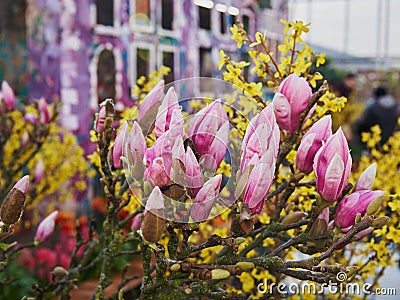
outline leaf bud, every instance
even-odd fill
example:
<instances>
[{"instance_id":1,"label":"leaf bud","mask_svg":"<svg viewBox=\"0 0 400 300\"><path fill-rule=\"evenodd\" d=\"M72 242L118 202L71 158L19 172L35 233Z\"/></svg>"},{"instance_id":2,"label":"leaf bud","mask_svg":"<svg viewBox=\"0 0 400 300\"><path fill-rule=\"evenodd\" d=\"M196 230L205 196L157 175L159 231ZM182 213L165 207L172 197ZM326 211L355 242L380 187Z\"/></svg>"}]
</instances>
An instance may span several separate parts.
<instances>
[{"instance_id":1,"label":"leaf bud","mask_svg":"<svg viewBox=\"0 0 400 300\"><path fill-rule=\"evenodd\" d=\"M176 272L180 270L181 268L180 264L176 263L172 264L174 265L171 265L170 269L172 272Z\"/></svg>"},{"instance_id":2,"label":"leaf bud","mask_svg":"<svg viewBox=\"0 0 400 300\"><path fill-rule=\"evenodd\" d=\"M254 269L255 266L254 263L250 262L240 262L236 263L236 265L237 266L243 271L248 271Z\"/></svg>"},{"instance_id":3,"label":"leaf bud","mask_svg":"<svg viewBox=\"0 0 400 300\"><path fill-rule=\"evenodd\" d=\"M385 196L380 196L376 198L368 205L366 213L368 214L366 215L373 215L378 212L378 211L383 205L384 199L385 201Z\"/></svg>"},{"instance_id":4,"label":"leaf bud","mask_svg":"<svg viewBox=\"0 0 400 300\"><path fill-rule=\"evenodd\" d=\"M242 237L238 237L235 239L235 243L238 245L244 243L246 240L246 238Z\"/></svg>"},{"instance_id":5,"label":"leaf bud","mask_svg":"<svg viewBox=\"0 0 400 300\"><path fill-rule=\"evenodd\" d=\"M52 272L55 276L60 277L68 276L69 274L69 272L67 270L60 266L56 266L53 270Z\"/></svg>"},{"instance_id":6,"label":"leaf bud","mask_svg":"<svg viewBox=\"0 0 400 300\"><path fill-rule=\"evenodd\" d=\"M284 225L287 225L292 224L302 219L307 216L307 213L299 211L297 211L285 216L282 221L281 223Z\"/></svg>"},{"instance_id":7,"label":"leaf bud","mask_svg":"<svg viewBox=\"0 0 400 300\"><path fill-rule=\"evenodd\" d=\"M380 228L388 224L390 220L390 218L386 216L385 216L377 218L373 221L372 226L373 227L377 229L378 228Z\"/></svg>"},{"instance_id":8,"label":"leaf bud","mask_svg":"<svg viewBox=\"0 0 400 300\"><path fill-rule=\"evenodd\" d=\"M225 279L227 278L231 275L229 271L222 269L213 269L211 272L211 279L217 280L221 279Z\"/></svg>"}]
</instances>

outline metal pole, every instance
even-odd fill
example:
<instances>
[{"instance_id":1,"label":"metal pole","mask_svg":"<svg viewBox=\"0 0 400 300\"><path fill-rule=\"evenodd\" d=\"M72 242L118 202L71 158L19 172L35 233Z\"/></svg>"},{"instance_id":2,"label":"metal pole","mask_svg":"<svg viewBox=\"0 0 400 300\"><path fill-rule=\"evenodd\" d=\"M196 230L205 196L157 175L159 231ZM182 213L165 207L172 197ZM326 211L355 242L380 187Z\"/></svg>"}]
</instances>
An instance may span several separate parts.
<instances>
[{"instance_id":1,"label":"metal pole","mask_svg":"<svg viewBox=\"0 0 400 300\"><path fill-rule=\"evenodd\" d=\"M312 23L312 0L308 0L307 13L308 22ZM311 43L311 31L309 31L307 35L308 37L308 39Z\"/></svg>"},{"instance_id":2,"label":"metal pole","mask_svg":"<svg viewBox=\"0 0 400 300\"><path fill-rule=\"evenodd\" d=\"M381 26L382 20L382 9L381 4L382 4L381 0L377 0L378 4L377 15L377 27L376 46L376 64L378 68L380 67L381 45L381 35L382 31Z\"/></svg>"},{"instance_id":3,"label":"metal pole","mask_svg":"<svg viewBox=\"0 0 400 300\"><path fill-rule=\"evenodd\" d=\"M389 48L389 42L390 36L389 38L390 26L390 0L386 0L386 6L385 25L384 47L383 54L383 61L384 67L388 67L388 63L389 53L388 54Z\"/></svg>"},{"instance_id":4,"label":"metal pole","mask_svg":"<svg viewBox=\"0 0 400 300\"><path fill-rule=\"evenodd\" d=\"M344 34L344 46L343 51L346 56L348 53L349 36L350 16L350 0L345 0L345 10L344 15L345 15Z\"/></svg>"}]
</instances>

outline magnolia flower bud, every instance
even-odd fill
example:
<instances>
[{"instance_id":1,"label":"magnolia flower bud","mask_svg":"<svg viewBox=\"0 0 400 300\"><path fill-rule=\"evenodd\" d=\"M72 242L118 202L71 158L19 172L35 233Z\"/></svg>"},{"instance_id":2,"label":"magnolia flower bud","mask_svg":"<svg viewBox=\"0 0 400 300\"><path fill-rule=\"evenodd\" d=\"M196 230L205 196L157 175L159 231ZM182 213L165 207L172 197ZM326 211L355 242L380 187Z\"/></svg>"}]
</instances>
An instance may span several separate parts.
<instances>
[{"instance_id":1,"label":"magnolia flower bud","mask_svg":"<svg viewBox=\"0 0 400 300\"><path fill-rule=\"evenodd\" d=\"M157 186L161 188L165 187L168 183L170 179L165 169L164 162L163 158L160 157L155 159L154 160L151 166L147 168L145 175L145 179L152 183L154 185L152 186Z\"/></svg>"},{"instance_id":2,"label":"magnolia flower bud","mask_svg":"<svg viewBox=\"0 0 400 300\"><path fill-rule=\"evenodd\" d=\"M43 124L48 124L51 118L50 112L46 101L44 98L41 98L38 102L38 109L40 117L40 122Z\"/></svg>"},{"instance_id":3,"label":"magnolia flower bud","mask_svg":"<svg viewBox=\"0 0 400 300\"><path fill-rule=\"evenodd\" d=\"M142 213L137 214L134 218L131 226L131 230L132 230L136 231L140 229L141 225Z\"/></svg>"},{"instance_id":4,"label":"magnolia flower bud","mask_svg":"<svg viewBox=\"0 0 400 300\"><path fill-rule=\"evenodd\" d=\"M44 176L44 164L42 159L39 159L35 167L34 174L34 182L36 183L40 183Z\"/></svg>"},{"instance_id":5,"label":"magnolia flower bud","mask_svg":"<svg viewBox=\"0 0 400 300\"><path fill-rule=\"evenodd\" d=\"M293 133L298 128L301 115L308 106L312 93L311 89L308 83L304 78L300 77L294 73L293 73L283 80L279 86L278 90L273 99L273 105L278 124L282 130L286 130Z\"/></svg>"},{"instance_id":6,"label":"magnolia flower bud","mask_svg":"<svg viewBox=\"0 0 400 300\"><path fill-rule=\"evenodd\" d=\"M350 227L354 225L357 214L361 214L363 216L366 212L368 207L375 199L384 195L383 191L365 191L361 191L355 192L346 197L341 201L337 207L334 220L336 225L340 228L346 230Z\"/></svg>"},{"instance_id":7,"label":"magnolia flower bud","mask_svg":"<svg viewBox=\"0 0 400 300\"><path fill-rule=\"evenodd\" d=\"M29 186L29 177L30 176L26 175L19 180L5 197L3 202L0 208L0 222L1 222L7 225L12 225L18 222L22 215L24 208L26 196Z\"/></svg>"},{"instance_id":8,"label":"magnolia flower bud","mask_svg":"<svg viewBox=\"0 0 400 300\"><path fill-rule=\"evenodd\" d=\"M35 124L37 122L38 118L35 114L31 113L26 113L23 118L25 122L32 123L30 124Z\"/></svg>"},{"instance_id":9,"label":"magnolia flower bud","mask_svg":"<svg viewBox=\"0 0 400 300\"><path fill-rule=\"evenodd\" d=\"M113 148L112 152L113 164L115 168L122 168L122 164L121 159L120 159L123 153L123 147L124 147L123 143L128 130L128 123L124 122L120 128L114 142Z\"/></svg>"},{"instance_id":10,"label":"magnolia flower bud","mask_svg":"<svg viewBox=\"0 0 400 300\"><path fill-rule=\"evenodd\" d=\"M164 199L162 194L158 186L155 186L148 199L145 207L146 211L145 211L141 225L141 230L142 234L146 241L152 243L156 243L161 239L163 232L165 228L165 221L164 217L165 213L164 208Z\"/></svg>"},{"instance_id":11,"label":"magnolia flower bud","mask_svg":"<svg viewBox=\"0 0 400 300\"><path fill-rule=\"evenodd\" d=\"M310 229L310 236L313 237L319 236L327 231L329 226L329 207L325 207L317 218L312 225Z\"/></svg>"},{"instance_id":12,"label":"magnolia flower bud","mask_svg":"<svg viewBox=\"0 0 400 300\"><path fill-rule=\"evenodd\" d=\"M360 176L356 184L354 189L355 191L366 190L371 190L373 185L376 174L377 168L377 164L373 163L366 169L364 171Z\"/></svg>"},{"instance_id":13,"label":"magnolia flower bud","mask_svg":"<svg viewBox=\"0 0 400 300\"><path fill-rule=\"evenodd\" d=\"M271 162L275 163L279 148L280 134L279 128L274 115L272 102L264 108L261 112L251 119L247 127L241 148L242 148L242 152L240 170L243 173L250 164L250 161L255 159L259 160L266 151L271 151Z\"/></svg>"},{"instance_id":14,"label":"magnolia flower bud","mask_svg":"<svg viewBox=\"0 0 400 300\"><path fill-rule=\"evenodd\" d=\"M202 175L200 166L195 156L195 155L190 147L188 147L186 151L184 164L187 181L187 186L191 192L192 196L196 196L203 185L204 183Z\"/></svg>"},{"instance_id":15,"label":"magnolia flower bud","mask_svg":"<svg viewBox=\"0 0 400 300\"><path fill-rule=\"evenodd\" d=\"M212 208L213 207L218 196L222 180L222 175L218 174L207 181L204 185L199 191L195 198L195 199L190 211L190 214L194 222L198 222L206 220L208 218Z\"/></svg>"},{"instance_id":16,"label":"magnolia flower bud","mask_svg":"<svg viewBox=\"0 0 400 300\"><path fill-rule=\"evenodd\" d=\"M104 132L106 120L107 118L111 118L111 123L114 118L115 111L114 107L114 103L112 99L108 98L101 103L99 104L100 108L99 112L96 116L95 124L94 125L94 129L99 133Z\"/></svg>"},{"instance_id":17,"label":"magnolia flower bud","mask_svg":"<svg viewBox=\"0 0 400 300\"><path fill-rule=\"evenodd\" d=\"M162 102L160 107L158 109L157 115L155 121L155 133L156 137L159 137L165 132L172 126L176 124L173 123L183 123L182 115L180 107L178 102L178 98L173 87L170 87L167 92L167 93Z\"/></svg>"},{"instance_id":18,"label":"magnolia flower bud","mask_svg":"<svg viewBox=\"0 0 400 300\"><path fill-rule=\"evenodd\" d=\"M162 80L157 83L157 84L146 96L140 104L139 107L139 114L137 119L140 124L145 128L149 128L156 118L158 108L161 103L163 99L164 89L164 81Z\"/></svg>"},{"instance_id":19,"label":"magnolia flower bud","mask_svg":"<svg viewBox=\"0 0 400 300\"><path fill-rule=\"evenodd\" d=\"M55 228L55 221L58 214L58 211L54 211L44 219L42 220L38 226L35 237L35 242L40 243L44 242L53 232Z\"/></svg>"},{"instance_id":20,"label":"magnolia flower bud","mask_svg":"<svg viewBox=\"0 0 400 300\"><path fill-rule=\"evenodd\" d=\"M106 110L105 106L103 106L99 109L101 110L97 113L96 114L95 124L94 127L95 131L99 133L104 132L104 124L106 117Z\"/></svg>"},{"instance_id":21,"label":"magnolia flower bud","mask_svg":"<svg viewBox=\"0 0 400 300\"><path fill-rule=\"evenodd\" d=\"M329 115L322 118L313 125L307 133L303 137L297 151L296 158L296 165L298 169L308 174L312 171L314 158L316 154L326 140L332 135L332 131L331 127L332 125L331 116Z\"/></svg>"},{"instance_id":22,"label":"magnolia flower bud","mask_svg":"<svg viewBox=\"0 0 400 300\"><path fill-rule=\"evenodd\" d=\"M215 171L221 162L226 152L229 136L229 125L226 125L228 118L221 102L218 100L212 103L201 110L194 115L188 129L188 138L193 141L196 149L200 156L205 156L203 159L205 164L205 168L211 172ZM214 157L214 161L209 158Z\"/></svg>"},{"instance_id":23,"label":"magnolia flower bud","mask_svg":"<svg viewBox=\"0 0 400 300\"><path fill-rule=\"evenodd\" d=\"M317 190L324 200L330 202L334 202L340 196L346 185L350 175L352 162L347 142L347 141L340 127L337 132L329 138L325 144L320 148L315 157L313 166L316 177L316 186Z\"/></svg>"},{"instance_id":24,"label":"magnolia flower bud","mask_svg":"<svg viewBox=\"0 0 400 300\"><path fill-rule=\"evenodd\" d=\"M6 108L10 111L14 109L15 103L15 96L14 92L10 86L7 82L8 81L3 80L2 82L1 89L2 98L3 98Z\"/></svg>"},{"instance_id":25,"label":"magnolia flower bud","mask_svg":"<svg viewBox=\"0 0 400 300\"><path fill-rule=\"evenodd\" d=\"M261 212L264 206L264 203L274 177L275 168L275 164L273 159L271 159L272 153L271 151L267 151L262 157L261 159L252 169L248 177L243 198L243 203L245 203L250 210L252 214L257 214Z\"/></svg>"},{"instance_id":26,"label":"magnolia flower bud","mask_svg":"<svg viewBox=\"0 0 400 300\"><path fill-rule=\"evenodd\" d=\"M24 133L21 140L21 147L23 147L27 146L27 145L29 141L29 134L26 132L24 132Z\"/></svg>"}]
</instances>

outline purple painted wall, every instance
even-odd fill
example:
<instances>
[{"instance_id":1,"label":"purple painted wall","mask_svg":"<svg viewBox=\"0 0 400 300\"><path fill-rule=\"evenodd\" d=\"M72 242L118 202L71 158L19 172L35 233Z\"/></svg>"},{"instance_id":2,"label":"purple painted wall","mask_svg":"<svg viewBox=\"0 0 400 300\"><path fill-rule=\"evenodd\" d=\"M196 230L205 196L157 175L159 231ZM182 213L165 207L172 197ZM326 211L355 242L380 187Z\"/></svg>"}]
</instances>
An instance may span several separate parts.
<instances>
[{"instance_id":1,"label":"purple painted wall","mask_svg":"<svg viewBox=\"0 0 400 300\"><path fill-rule=\"evenodd\" d=\"M200 28L199 7L193 4L193 0L173 0L173 30L162 29L161 15L162 0L113 0L112 26L97 24L95 0L30 0L28 4L26 17L27 23L30 80L29 93L32 98L44 97L48 102L54 97L60 98L63 103L61 111L61 121L63 125L79 136L83 146L90 152L89 131L92 126L93 114L98 108L98 103L104 100L99 92L99 84L104 84L103 72L98 79L98 67L101 54L107 50L112 59L108 62L112 67L111 81L113 85L109 92L113 95L119 109L133 105L130 96L130 87L136 80L136 55L139 48L149 50L148 71L156 69L163 63L163 53L170 52L174 54L175 80L181 78L196 77L206 73L210 76L219 76L216 66L219 56L219 49L223 49L236 59L240 59L240 52L236 47L236 43L230 39L228 26L224 33L221 28L221 15L228 24L231 17L228 13L222 14L214 8L209 11L211 18L211 26L209 30ZM244 14L248 17L251 35L260 27L271 33L276 40L281 39L281 26L278 19L287 19L287 0L272 0L273 10L256 11L253 0L243 1L214 0L215 4L239 7L240 12L237 18L242 21ZM136 4L150 3L149 23L145 25L135 22L135 10L132 5Z\"/></svg>"}]
</instances>

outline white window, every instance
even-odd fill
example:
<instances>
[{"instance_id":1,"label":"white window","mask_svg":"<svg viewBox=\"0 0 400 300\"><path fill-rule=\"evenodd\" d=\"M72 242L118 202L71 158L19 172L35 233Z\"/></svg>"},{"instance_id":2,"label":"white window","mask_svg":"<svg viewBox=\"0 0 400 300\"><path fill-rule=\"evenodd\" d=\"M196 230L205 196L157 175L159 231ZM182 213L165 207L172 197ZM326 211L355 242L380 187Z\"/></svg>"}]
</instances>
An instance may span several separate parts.
<instances>
[{"instance_id":1,"label":"white window","mask_svg":"<svg viewBox=\"0 0 400 300\"><path fill-rule=\"evenodd\" d=\"M198 7L198 12L199 24L199 28L207 30L211 30L211 9L205 7L199 6Z\"/></svg>"},{"instance_id":2,"label":"white window","mask_svg":"<svg viewBox=\"0 0 400 300\"><path fill-rule=\"evenodd\" d=\"M94 27L96 33L100 34L111 35L119 35L119 30L121 26L120 16L119 12L121 3L121 0L95 0L95 3L91 7L91 13Z\"/></svg>"},{"instance_id":3,"label":"white window","mask_svg":"<svg viewBox=\"0 0 400 300\"><path fill-rule=\"evenodd\" d=\"M155 21L155 4L156 0L130 0L130 13L131 17L130 26L132 31L147 32L154 32L155 26L154 27Z\"/></svg>"},{"instance_id":4,"label":"white window","mask_svg":"<svg viewBox=\"0 0 400 300\"><path fill-rule=\"evenodd\" d=\"M254 35L255 31L255 20L253 12L248 9L242 9L241 11L240 22L243 24L244 28L246 31L250 36Z\"/></svg>"},{"instance_id":5,"label":"white window","mask_svg":"<svg viewBox=\"0 0 400 300\"><path fill-rule=\"evenodd\" d=\"M172 82L179 78L179 55L178 48L174 46L168 45L159 45L158 50L158 62L157 64L158 68L162 65L169 67L171 70L169 74L164 78L167 84Z\"/></svg>"},{"instance_id":6,"label":"white window","mask_svg":"<svg viewBox=\"0 0 400 300\"><path fill-rule=\"evenodd\" d=\"M177 27L177 23L174 17L182 13L182 5L183 5L181 0L158 0L158 6L162 9L157 9L158 14L157 19L157 34L161 36L166 36L175 38L179 38L178 32L176 31Z\"/></svg>"},{"instance_id":7,"label":"white window","mask_svg":"<svg viewBox=\"0 0 400 300\"><path fill-rule=\"evenodd\" d=\"M135 85L138 78L142 76L148 76L149 73L154 70L155 66L155 48L153 44L145 42L136 42L131 45L130 58L131 63L130 64L130 68L131 85Z\"/></svg>"}]
</instances>

